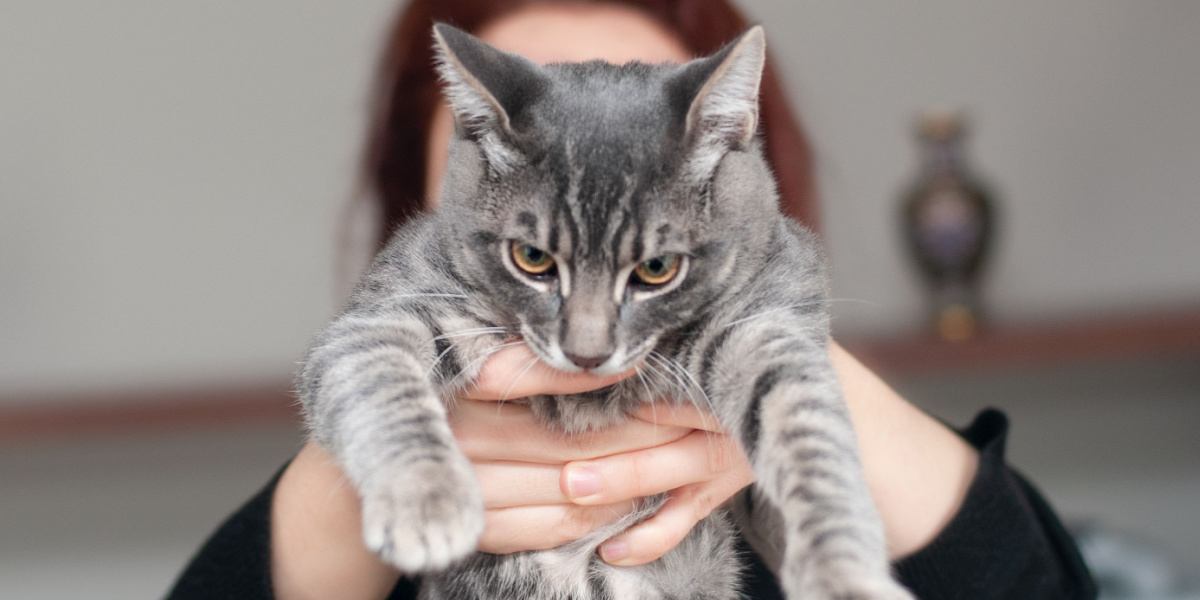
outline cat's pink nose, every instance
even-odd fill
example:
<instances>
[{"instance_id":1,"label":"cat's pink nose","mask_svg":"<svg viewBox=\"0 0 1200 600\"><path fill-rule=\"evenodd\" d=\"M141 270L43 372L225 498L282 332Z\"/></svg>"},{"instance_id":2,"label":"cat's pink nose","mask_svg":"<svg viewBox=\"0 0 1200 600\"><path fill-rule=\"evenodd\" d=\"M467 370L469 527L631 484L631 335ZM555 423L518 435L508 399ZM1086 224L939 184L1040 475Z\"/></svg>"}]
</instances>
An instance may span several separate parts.
<instances>
[{"instance_id":1,"label":"cat's pink nose","mask_svg":"<svg viewBox=\"0 0 1200 600\"><path fill-rule=\"evenodd\" d=\"M594 369L607 361L611 354L598 356L589 357L581 356L570 353L564 353L569 360L577 366L583 369Z\"/></svg>"}]
</instances>

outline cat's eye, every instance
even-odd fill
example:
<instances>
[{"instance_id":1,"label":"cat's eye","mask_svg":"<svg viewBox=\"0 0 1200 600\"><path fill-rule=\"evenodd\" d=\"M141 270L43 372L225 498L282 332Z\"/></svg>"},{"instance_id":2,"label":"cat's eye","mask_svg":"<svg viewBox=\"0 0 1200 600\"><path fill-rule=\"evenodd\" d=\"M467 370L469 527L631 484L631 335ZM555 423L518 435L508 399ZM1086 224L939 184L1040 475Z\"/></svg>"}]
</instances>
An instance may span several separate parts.
<instances>
[{"instance_id":1,"label":"cat's eye","mask_svg":"<svg viewBox=\"0 0 1200 600\"><path fill-rule=\"evenodd\" d=\"M553 274L555 262L549 253L534 246L514 241L511 245L511 254L513 262L519 270L533 276L549 276Z\"/></svg>"},{"instance_id":2,"label":"cat's eye","mask_svg":"<svg viewBox=\"0 0 1200 600\"><path fill-rule=\"evenodd\" d=\"M636 284L653 287L665 285L674 279L679 272L681 260L678 255L665 255L650 259L638 264L632 273L632 278Z\"/></svg>"}]
</instances>

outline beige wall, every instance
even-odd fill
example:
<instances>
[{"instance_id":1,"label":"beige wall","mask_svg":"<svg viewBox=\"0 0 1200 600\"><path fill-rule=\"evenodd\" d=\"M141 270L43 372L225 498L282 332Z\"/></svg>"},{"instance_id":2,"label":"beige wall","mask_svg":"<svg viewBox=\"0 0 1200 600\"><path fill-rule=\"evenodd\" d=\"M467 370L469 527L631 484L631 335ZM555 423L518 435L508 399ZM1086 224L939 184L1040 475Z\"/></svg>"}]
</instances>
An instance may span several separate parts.
<instances>
[{"instance_id":1,"label":"beige wall","mask_svg":"<svg viewBox=\"0 0 1200 600\"><path fill-rule=\"evenodd\" d=\"M871 300L875 305L843 305L842 330L902 327L920 314L920 292L903 259L895 218L895 193L915 169L909 128L914 111L932 105L964 106L977 117L977 134L971 146L976 164L1003 192L1003 233L988 296L1001 317L1054 317L1092 311L1200 301L1200 67L1200 3L1099 1L963 3L925 0L915 3L754 1L755 14L773 30L773 50L786 66L789 87L812 132L820 159L828 238L835 267L835 296Z\"/></svg>"},{"instance_id":2,"label":"beige wall","mask_svg":"<svg viewBox=\"0 0 1200 600\"><path fill-rule=\"evenodd\" d=\"M335 308L333 264L335 222L352 188L368 74L392 1L376 0L342 3L295 0L184 2L117 0L101 3L4 0L0 19L0 397L14 392L286 377L311 334ZM942 0L917 4L759 1L745 4L762 21L818 148L827 232L835 265L835 296L873 302L843 305L839 328L875 331L903 326L919 314L919 292L898 253L893 194L914 169L909 131L912 112L927 105L966 106L979 119L973 157L1004 194L1004 236L990 294L998 313L1007 317L1052 316L1108 308L1182 302L1200 297L1200 122L1195 107L1200 106L1200 4L1073 1L967 4Z\"/></svg>"},{"instance_id":3,"label":"beige wall","mask_svg":"<svg viewBox=\"0 0 1200 600\"><path fill-rule=\"evenodd\" d=\"M369 73L392 1L329 2L317 0L176 2L120 0L106 2L6 0L0 7L0 313L0 391L35 388L123 387L130 384L286 377L310 336L333 309L333 232L339 209L352 190Z\"/></svg>"}]
</instances>

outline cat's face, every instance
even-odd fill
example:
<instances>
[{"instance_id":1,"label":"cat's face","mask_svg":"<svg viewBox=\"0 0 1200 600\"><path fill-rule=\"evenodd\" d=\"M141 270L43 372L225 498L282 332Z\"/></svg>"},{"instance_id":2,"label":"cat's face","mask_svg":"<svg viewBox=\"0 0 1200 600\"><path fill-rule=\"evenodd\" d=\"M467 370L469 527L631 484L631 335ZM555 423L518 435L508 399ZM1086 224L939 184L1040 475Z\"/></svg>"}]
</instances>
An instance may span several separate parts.
<instances>
[{"instance_id":1,"label":"cat's face","mask_svg":"<svg viewBox=\"0 0 1200 600\"><path fill-rule=\"evenodd\" d=\"M447 94L458 123L443 186L442 213L456 232L455 259L464 276L489 297L542 360L563 371L623 372L645 358L662 336L689 325L719 296L738 268L737 236L745 224L730 222L746 210L774 212L774 192L760 156L751 146L757 113L757 90L763 55L761 30L753 30L712 58L681 65L612 65L594 63L537 66L518 57L502 53L459 31L440 25L436 30ZM723 160L732 151L748 156L749 166Z\"/></svg>"}]
</instances>

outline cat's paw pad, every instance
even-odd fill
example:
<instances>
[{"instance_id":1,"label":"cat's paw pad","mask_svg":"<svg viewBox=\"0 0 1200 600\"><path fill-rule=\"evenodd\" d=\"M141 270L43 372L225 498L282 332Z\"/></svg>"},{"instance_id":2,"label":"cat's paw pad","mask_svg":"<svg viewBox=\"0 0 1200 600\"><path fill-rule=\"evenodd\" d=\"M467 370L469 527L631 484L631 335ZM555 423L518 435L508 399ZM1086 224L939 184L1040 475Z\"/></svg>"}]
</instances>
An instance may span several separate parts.
<instances>
[{"instance_id":1,"label":"cat's paw pad","mask_svg":"<svg viewBox=\"0 0 1200 600\"><path fill-rule=\"evenodd\" d=\"M406 573L422 573L442 570L474 552L484 526L484 508L474 477L459 469L437 466L409 468L388 481L375 486L363 496L363 529L366 546L386 562Z\"/></svg>"}]
</instances>

